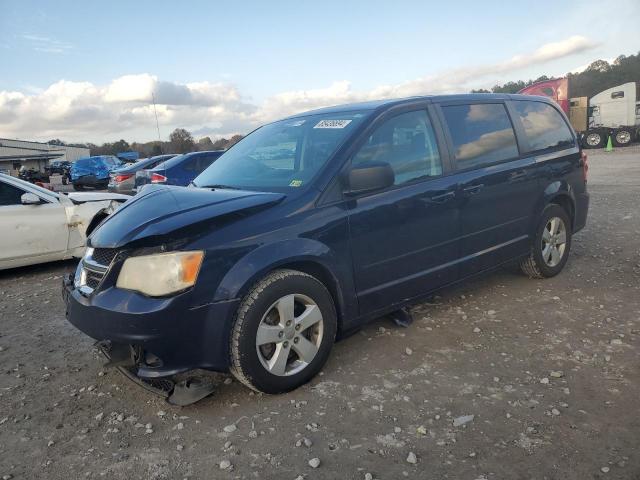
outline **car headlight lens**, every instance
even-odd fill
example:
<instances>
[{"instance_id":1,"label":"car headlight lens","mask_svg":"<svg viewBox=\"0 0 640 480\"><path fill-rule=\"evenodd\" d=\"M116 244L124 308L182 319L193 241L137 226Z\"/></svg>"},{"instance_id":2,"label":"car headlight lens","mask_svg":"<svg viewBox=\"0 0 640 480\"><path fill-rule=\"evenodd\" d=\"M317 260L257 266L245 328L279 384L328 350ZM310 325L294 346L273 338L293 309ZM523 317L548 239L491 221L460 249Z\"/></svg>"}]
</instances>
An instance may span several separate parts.
<instances>
[{"instance_id":1,"label":"car headlight lens","mask_svg":"<svg viewBox=\"0 0 640 480\"><path fill-rule=\"evenodd\" d=\"M204 255L204 251L190 251L186 252L180 252L164 253L131 257L125 260L117 280L116 286L123 289L134 290L153 297L165 296L185 289L194 285L196 281Z\"/></svg>"}]
</instances>

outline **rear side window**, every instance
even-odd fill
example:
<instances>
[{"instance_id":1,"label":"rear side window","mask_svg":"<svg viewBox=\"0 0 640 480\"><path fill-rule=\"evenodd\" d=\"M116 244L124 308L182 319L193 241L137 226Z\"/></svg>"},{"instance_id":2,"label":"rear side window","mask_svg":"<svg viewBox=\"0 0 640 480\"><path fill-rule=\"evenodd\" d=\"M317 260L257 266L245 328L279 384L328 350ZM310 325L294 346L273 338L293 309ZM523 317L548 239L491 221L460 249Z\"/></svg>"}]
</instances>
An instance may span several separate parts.
<instances>
[{"instance_id":1,"label":"rear side window","mask_svg":"<svg viewBox=\"0 0 640 480\"><path fill-rule=\"evenodd\" d=\"M0 206L19 205L21 204L21 197L25 192L18 188L8 184L0 182Z\"/></svg>"},{"instance_id":2,"label":"rear side window","mask_svg":"<svg viewBox=\"0 0 640 480\"><path fill-rule=\"evenodd\" d=\"M212 162L220 156L218 155L199 155L186 162L184 166L185 170L192 171L199 173L205 170Z\"/></svg>"},{"instance_id":3,"label":"rear side window","mask_svg":"<svg viewBox=\"0 0 640 480\"><path fill-rule=\"evenodd\" d=\"M387 162L395 172L395 184L397 185L421 178L435 177L442 174L442 165L433 129L426 112L423 110L402 114L387 120L377 128L360 149L353 159L353 165L371 162Z\"/></svg>"},{"instance_id":4,"label":"rear side window","mask_svg":"<svg viewBox=\"0 0 640 480\"><path fill-rule=\"evenodd\" d=\"M457 168L461 170L472 168L476 168L517 157L519 153L514 132L504 104L473 104L465 105L442 106L442 110L452 139Z\"/></svg>"},{"instance_id":5,"label":"rear side window","mask_svg":"<svg viewBox=\"0 0 640 480\"><path fill-rule=\"evenodd\" d=\"M519 117L522 124L532 152L554 148L574 146L574 138L568 126L558 111L552 106L542 102L526 101L514 101L513 105Z\"/></svg>"}]
</instances>

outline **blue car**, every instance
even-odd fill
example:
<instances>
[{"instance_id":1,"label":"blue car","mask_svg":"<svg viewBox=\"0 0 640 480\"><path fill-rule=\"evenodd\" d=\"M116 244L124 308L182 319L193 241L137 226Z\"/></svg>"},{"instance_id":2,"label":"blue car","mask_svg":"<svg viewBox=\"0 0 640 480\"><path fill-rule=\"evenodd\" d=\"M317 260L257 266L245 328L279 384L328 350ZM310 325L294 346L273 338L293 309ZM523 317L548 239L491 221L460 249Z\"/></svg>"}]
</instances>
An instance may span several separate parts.
<instances>
[{"instance_id":1,"label":"blue car","mask_svg":"<svg viewBox=\"0 0 640 480\"><path fill-rule=\"evenodd\" d=\"M90 187L96 189L106 189L108 185L110 177L110 172L122 166L123 162L115 156L105 155L101 156L94 156L81 159L73 162L70 171L70 178L75 190L82 190L86 187Z\"/></svg>"},{"instance_id":2,"label":"blue car","mask_svg":"<svg viewBox=\"0 0 640 480\"><path fill-rule=\"evenodd\" d=\"M410 311L403 309L443 288L516 261L527 276L541 279L559 275L568 260L573 235L586 225L589 202L586 157L566 116L554 102L544 97L498 94L476 94L409 98L332 107L301 114L260 127L231 148L194 180L193 189L150 185L103 222L88 239L88 251L75 272L64 279L68 321L101 343L105 351L135 378L156 380L194 369L229 371L253 390L271 393L287 392L309 381L324 366L336 337L348 334L373 319L389 313L409 324ZM183 397L194 388L183 382L172 387L170 400Z\"/></svg>"},{"instance_id":3,"label":"blue car","mask_svg":"<svg viewBox=\"0 0 640 480\"><path fill-rule=\"evenodd\" d=\"M138 192L143 185L152 184L187 186L202 172L223 154L223 150L217 151L208 151L194 152L175 156L151 169L138 171L136 175L135 187Z\"/></svg>"}]
</instances>

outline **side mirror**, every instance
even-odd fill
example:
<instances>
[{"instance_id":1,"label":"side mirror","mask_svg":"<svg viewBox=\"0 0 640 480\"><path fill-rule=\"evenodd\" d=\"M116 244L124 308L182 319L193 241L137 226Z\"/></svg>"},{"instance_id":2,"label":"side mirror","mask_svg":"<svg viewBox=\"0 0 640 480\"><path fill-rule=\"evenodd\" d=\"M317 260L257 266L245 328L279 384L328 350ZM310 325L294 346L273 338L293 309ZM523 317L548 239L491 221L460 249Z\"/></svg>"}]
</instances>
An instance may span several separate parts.
<instances>
[{"instance_id":1,"label":"side mirror","mask_svg":"<svg viewBox=\"0 0 640 480\"><path fill-rule=\"evenodd\" d=\"M347 172L346 179L346 188L344 193L347 195L354 195L383 189L392 186L395 180L395 175L393 170L389 164L385 162L368 162L354 166Z\"/></svg>"},{"instance_id":2,"label":"side mirror","mask_svg":"<svg viewBox=\"0 0 640 480\"><path fill-rule=\"evenodd\" d=\"M42 200L36 195L32 193L28 192L24 193L21 197L21 203L24 205L37 205L42 203Z\"/></svg>"}]
</instances>

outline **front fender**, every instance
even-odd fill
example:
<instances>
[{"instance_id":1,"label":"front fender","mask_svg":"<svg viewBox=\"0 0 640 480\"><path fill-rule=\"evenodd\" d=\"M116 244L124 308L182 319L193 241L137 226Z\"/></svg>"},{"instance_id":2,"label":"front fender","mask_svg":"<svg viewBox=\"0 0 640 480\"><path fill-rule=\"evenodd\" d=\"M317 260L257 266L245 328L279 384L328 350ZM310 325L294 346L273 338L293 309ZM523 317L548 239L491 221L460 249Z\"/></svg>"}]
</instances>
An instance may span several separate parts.
<instances>
[{"instance_id":1,"label":"front fender","mask_svg":"<svg viewBox=\"0 0 640 480\"><path fill-rule=\"evenodd\" d=\"M355 295L347 294L354 291L351 263L323 243L313 239L305 238L294 238L263 245L252 251L238 261L224 276L215 293L214 302L240 298L244 296L254 284L272 270L296 263L314 264L330 277L333 285L327 286L336 296L336 307L340 314L345 314L350 317L358 310L355 301ZM346 302L345 297L354 299L353 302Z\"/></svg>"}]
</instances>

